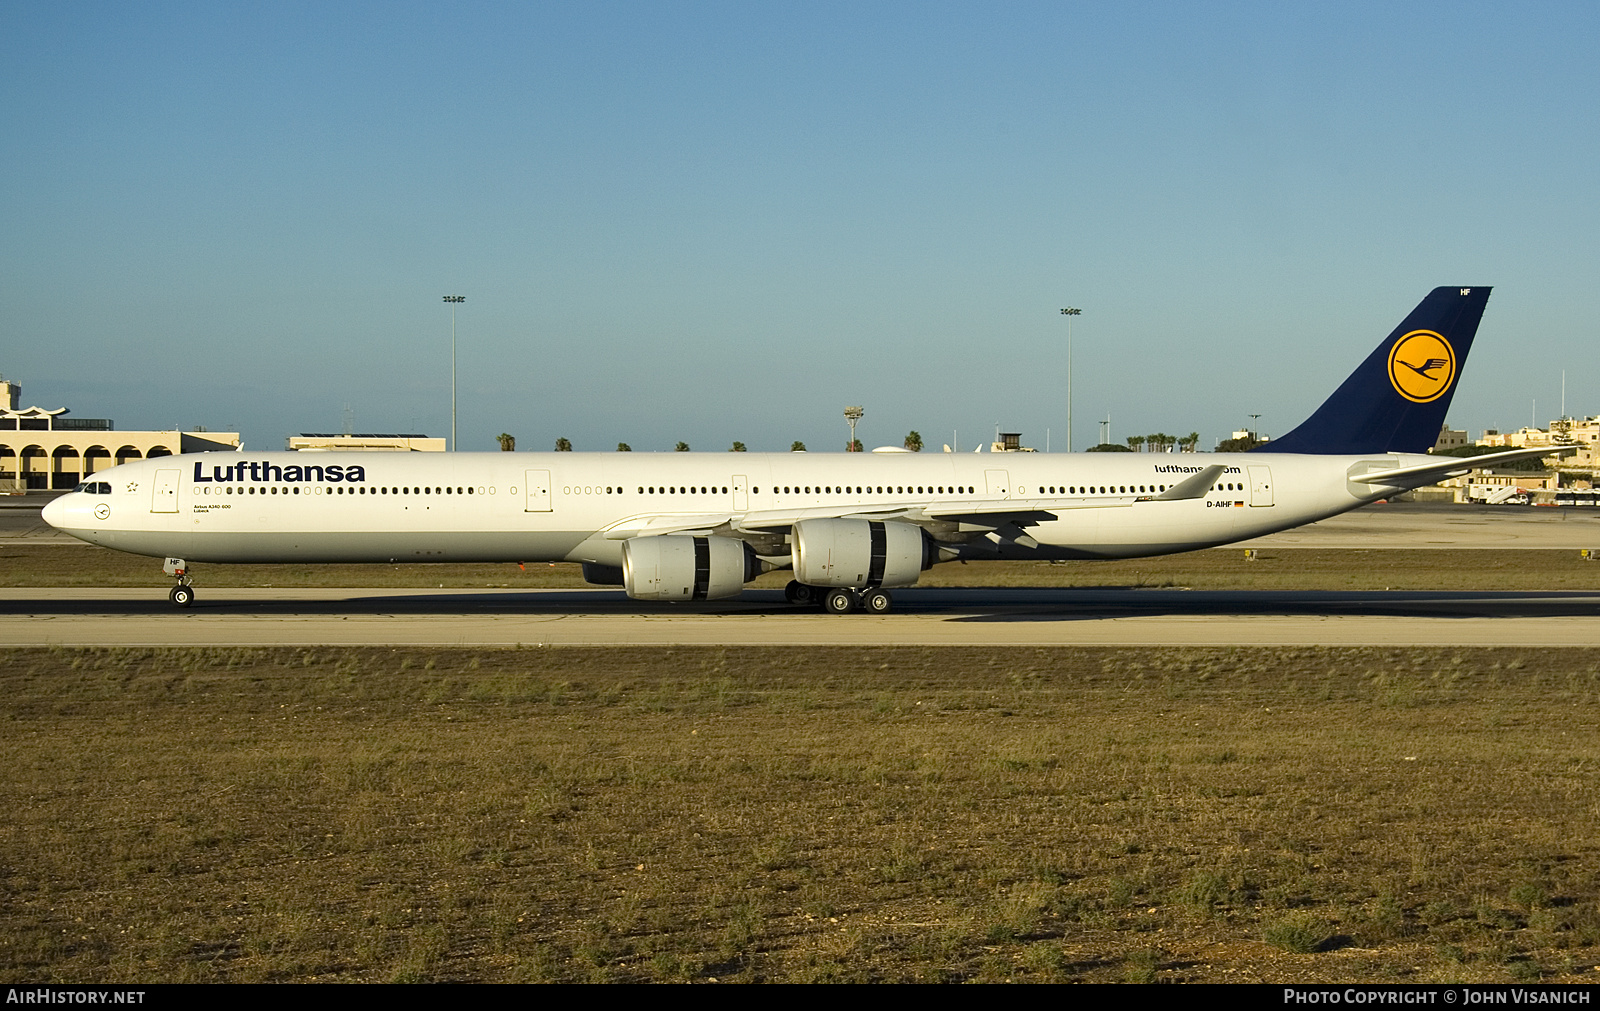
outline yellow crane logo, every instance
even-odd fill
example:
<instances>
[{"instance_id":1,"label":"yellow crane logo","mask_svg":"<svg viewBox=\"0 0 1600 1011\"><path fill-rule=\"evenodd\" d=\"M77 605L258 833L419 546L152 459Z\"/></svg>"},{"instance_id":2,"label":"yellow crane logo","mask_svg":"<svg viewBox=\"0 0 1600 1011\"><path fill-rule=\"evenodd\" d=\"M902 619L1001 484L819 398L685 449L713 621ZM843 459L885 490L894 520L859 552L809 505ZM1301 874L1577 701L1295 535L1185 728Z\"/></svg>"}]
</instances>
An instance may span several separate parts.
<instances>
[{"instance_id":1,"label":"yellow crane logo","mask_svg":"<svg viewBox=\"0 0 1600 1011\"><path fill-rule=\"evenodd\" d=\"M1452 347L1440 334L1427 330L1411 331L1396 342L1389 353L1388 366L1391 383L1399 394L1412 402L1425 403L1437 399L1449 389L1456 374L1456 358Z\"/></svg>"}]
</instances>

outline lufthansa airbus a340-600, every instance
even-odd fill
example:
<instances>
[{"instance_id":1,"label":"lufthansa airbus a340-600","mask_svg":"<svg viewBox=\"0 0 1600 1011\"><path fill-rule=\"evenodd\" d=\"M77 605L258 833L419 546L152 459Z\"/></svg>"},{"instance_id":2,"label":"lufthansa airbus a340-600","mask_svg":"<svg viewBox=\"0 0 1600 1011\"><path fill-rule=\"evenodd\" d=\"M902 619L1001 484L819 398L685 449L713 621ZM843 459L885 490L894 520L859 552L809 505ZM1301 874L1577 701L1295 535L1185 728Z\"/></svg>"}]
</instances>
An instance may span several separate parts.
<instances>
[{"instance_id":1,"label":"lufthansa airbus a340-600","mask_svg":"<svg viewBox=\"0 0 1600 1011\"><path fill-rule=\"evenodd\" d=\"M1465 460L1430 456L1491 290L1486 287L1443 287L1431 292L1308 420L1288 434L1246 454L815 454L209 453L150 459L106 469L44 508L49 524L96 545L165 559L174 604L192 603L192 563L579 561L590 583L624 586L629 597L663 602L730 598L764 571L793 569L785 596L793 603L821 603L829 612L888 612L890 589L915 585L922 571L941 561L983 559L1100 559L1158 555L1221 545L1313 522L1480 465L1550 455L1551 449L1515 450Z\"/></svg>"}]
</instances>

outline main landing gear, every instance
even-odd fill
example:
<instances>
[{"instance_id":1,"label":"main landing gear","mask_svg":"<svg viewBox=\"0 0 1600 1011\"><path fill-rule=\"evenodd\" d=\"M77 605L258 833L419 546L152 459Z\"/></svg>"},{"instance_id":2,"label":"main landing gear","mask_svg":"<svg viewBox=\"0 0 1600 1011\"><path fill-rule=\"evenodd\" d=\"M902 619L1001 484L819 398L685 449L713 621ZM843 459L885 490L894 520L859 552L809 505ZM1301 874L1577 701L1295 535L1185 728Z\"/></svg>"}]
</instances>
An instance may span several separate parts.
<instances>
[{"instance_id":1,"label":"main landing gear","mask_svg":"<svg viewBox=\"0 0 1600 1011\"><path fill-rule=\"evenodd\" d=\"M802 605L815 603L819 601L819 589L793 580L785 586L785 598L789 603Z\"/></svg>"},{"instance_id":2,"label":"main landing gear","mask_svg":"<svg viewBox=\"0 0 1600 1011\"><path fill-rule=\"evenodd\" d=\"M164 571L178 581L169 593L169 598L174 605L181 608L187 608L193 603L195 595L191 584L187 563L183 558L165 558Z\"/></svg>"},{"instance_id":3,"label":"main landing gear","mask_svg":"<svg viewBox=\"0 0 1600 1011\"><path fill-rule=\"evenodd\" d=\"M820 603L827 613L841 615L862 611L869 614L880 615L889 613L893 604L891 595L881 587L870 587L860 591L849 588L822 588L791 581L785 589L785 597L790 603L801 604Z\"/></svg>"}]
</instances>

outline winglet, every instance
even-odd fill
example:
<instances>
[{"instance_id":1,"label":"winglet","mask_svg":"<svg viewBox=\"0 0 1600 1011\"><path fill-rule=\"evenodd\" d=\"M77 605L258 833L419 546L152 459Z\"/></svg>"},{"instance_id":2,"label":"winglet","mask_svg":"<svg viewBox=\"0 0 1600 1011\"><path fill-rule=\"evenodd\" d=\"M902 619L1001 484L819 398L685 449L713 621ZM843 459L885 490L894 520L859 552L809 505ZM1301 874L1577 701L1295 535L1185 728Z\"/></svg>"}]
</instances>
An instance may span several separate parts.
<instances>
[{"instance_id":1,"label":"winglet","mask_svg":"<svg viewBox=\"0 0 1600 1011\"><path fill-rule=\"evenodd\" d=\"M1207 467L1164 492L1150 497L1148 501L1177 501L1203 498L1226 469L1225 465L1220 464Z\"/></svg>"}]
</instances>

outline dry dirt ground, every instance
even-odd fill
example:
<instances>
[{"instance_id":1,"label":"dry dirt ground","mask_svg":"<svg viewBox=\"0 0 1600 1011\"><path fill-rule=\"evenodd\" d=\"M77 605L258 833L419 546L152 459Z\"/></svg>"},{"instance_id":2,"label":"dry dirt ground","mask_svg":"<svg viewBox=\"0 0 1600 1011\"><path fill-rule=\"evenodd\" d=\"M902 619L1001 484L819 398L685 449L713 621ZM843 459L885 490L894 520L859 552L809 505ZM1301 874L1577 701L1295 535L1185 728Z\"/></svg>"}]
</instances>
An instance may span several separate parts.
<instances>
[{"instance_id":1,"label":"dry dirt ground","mask_svg":"<svg viewBox=\"0 0 1600 1011\"><path fill-rule=\"evenodd\" d=\"M1600 652L1520 644L1499 648L724 648L11 650L0 662L0 977L7 981L405 980L1600 981L1600 733Z\"/></svg>"}]
</instances>

